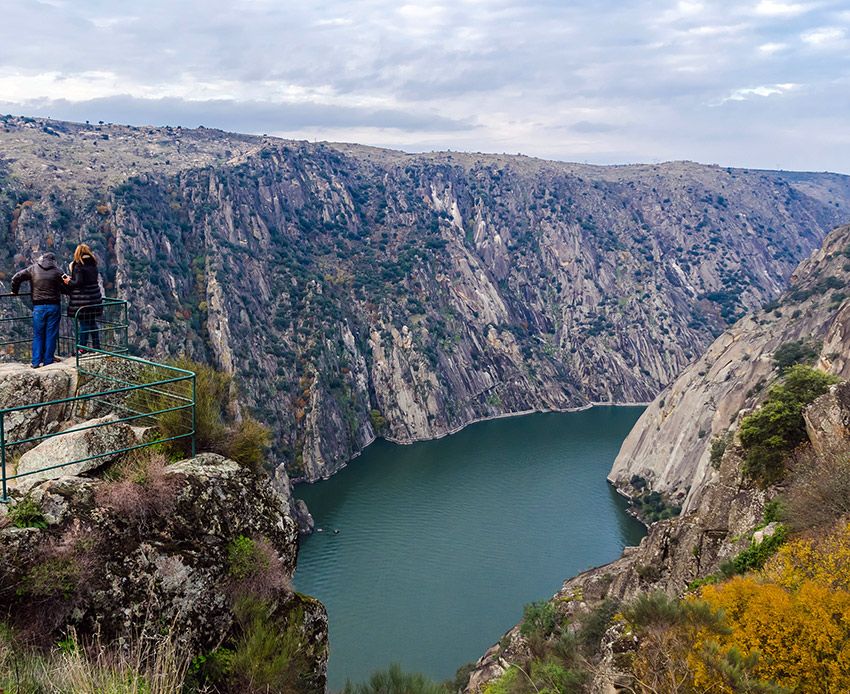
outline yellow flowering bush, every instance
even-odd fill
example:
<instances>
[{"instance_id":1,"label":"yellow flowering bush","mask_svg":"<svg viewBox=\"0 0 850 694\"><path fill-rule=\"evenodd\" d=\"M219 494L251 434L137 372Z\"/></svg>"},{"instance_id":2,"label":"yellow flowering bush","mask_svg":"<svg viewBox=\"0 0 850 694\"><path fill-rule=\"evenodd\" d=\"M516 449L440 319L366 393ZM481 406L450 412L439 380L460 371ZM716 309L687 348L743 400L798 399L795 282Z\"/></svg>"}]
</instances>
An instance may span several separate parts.
<instances>
[{"instance_id":1,"label":"yellow flowering bush","mask_svg":"<svg viewBox=\"0 0 850 694\"><path fill-rule=\"evenodd\" d=\"M703 691L732 692L719 672L717 662L733 653L754 659L750 672L760 680L773 683L787 690L803 692L850 692L850 535L850 524L845 525L820 540L796 540L781 548L762 571L704 587L699 598L712 609L722 611L727 633L703 630L696 638L689 659L693 672L695 689Z\"/></svg>"}]
</instances>

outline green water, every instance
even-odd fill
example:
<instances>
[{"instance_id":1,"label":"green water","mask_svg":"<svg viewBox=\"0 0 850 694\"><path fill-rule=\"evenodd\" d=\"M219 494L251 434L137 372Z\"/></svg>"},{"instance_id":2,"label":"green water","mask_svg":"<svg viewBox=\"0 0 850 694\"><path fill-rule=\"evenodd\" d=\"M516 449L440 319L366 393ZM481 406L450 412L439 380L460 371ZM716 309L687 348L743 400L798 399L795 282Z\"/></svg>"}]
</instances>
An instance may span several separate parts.
<instances>
[{"instance_id":1,"label":"green water","mask_svg":"<svg viewBox=\"0 0 850 694\"><path fill-rule=\"evenodd\" d=\"M296 495L307 502L321 532L303 540L295 581L297 589L317 597L328 607L330 626L329 684L332 691L340 689L348 678L358 682L394 662L437 679L450 678L461 664L476 659L521 617L523 604L551 596L570 575L617 558L623 546L640 542L643 526L623 512L625 504L604 480L621 443L643 409L638 407L599 407L580 412L541 414L477 423L447 438L402 447L379 440L330 481L296 487Z\"/></svg>"}]
</instances>

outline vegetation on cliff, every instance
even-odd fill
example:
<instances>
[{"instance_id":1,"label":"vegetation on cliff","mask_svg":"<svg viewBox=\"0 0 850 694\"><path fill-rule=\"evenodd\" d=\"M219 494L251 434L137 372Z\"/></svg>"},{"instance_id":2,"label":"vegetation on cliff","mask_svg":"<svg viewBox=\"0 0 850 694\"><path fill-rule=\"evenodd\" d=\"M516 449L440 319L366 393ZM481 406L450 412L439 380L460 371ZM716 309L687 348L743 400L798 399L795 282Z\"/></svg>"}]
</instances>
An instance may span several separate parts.
<instances>
[{"instance_id":1,"label":"vegetation on cliff","mask_svg":"<svg viewBox=\"0 0 850 694\"><path fill-rule=\"evenodd\" d=\"M754 412L743 418L737 433L745 452L745 472L765 484L778 481L783 477L786 459L795 448L807 438L803 413L805 406L827 391L830 385L838 382L839 378L802 365L787 366L781 382L771 388L763 404Z\"/></svg>"}]
</instances>

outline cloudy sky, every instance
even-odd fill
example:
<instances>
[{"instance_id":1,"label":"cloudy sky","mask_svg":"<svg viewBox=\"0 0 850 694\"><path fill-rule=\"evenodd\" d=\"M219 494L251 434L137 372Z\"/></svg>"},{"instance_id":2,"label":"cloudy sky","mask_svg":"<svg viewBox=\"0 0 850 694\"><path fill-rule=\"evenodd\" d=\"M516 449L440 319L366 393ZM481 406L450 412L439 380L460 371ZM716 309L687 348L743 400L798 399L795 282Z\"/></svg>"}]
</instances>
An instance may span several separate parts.
<instances>
[{"instance_id":1,"label":"cloudy sky","mask_svg":"<svg viewBox=\"0 0 850 694\"><path fill-rule=\"evenodd\" d=\"M738 0L734 1L600 0L456 0L404 4L404 0L193 0L0 0L0 112L136 124L198 125L296 138L360 142L415 151L438 149L506 152L593 163L650 162L678 159L752 167L850 171L850 0Z\"/></svg>"}]
</instances>

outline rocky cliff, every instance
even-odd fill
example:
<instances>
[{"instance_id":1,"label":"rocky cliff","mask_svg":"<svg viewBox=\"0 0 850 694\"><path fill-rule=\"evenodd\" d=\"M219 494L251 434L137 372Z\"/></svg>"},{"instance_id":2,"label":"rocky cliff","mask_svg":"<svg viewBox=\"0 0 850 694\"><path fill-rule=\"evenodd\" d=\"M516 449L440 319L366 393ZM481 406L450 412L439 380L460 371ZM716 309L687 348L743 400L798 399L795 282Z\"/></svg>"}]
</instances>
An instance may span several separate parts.
<instances>
[{"instance_id":1,"label":"rocky cliff","mask_svg":"<svg viewBox=\"0 0 850 694\"><path fill-rule=\"evenodd\" d=\"M4 559L0 571L0 611L5 624L23 640L51 646L71 633L83 644L94 640L98 647L155 642L167 635L180 659L194 658L194 674L204 673L203 664L226 655L228 684L222 683L222 673L210 672L209 691L263 691L324 692L328 650L326 610L317 600L293 592L290 581L296 562L298 532L287 503L265 480L221 456L202 454L195 458L164 466L150 458L129 471L114 468L107 479L67 476L38 484L27 497L17 497L0 524L0 546ZM256 634L255 611L273 634ZM251 656L250 648L265 648Z\"/></svg>"},{"instance_id":2,"label":"rocky cliff","mask_svg":"<svg viewBox=\"0 0 850 694\"><path fill-rule=\"evenodd\" d=\"M0 123L0 212L2 265L17 268L37 248L51 247L65 255L83 238L96 246L107 290L132 299L138 310L132 318L135 343L158 356L186 352L237 374L242 404L276 431L278 458L296 476L312 480L334 473L377 435L404 442L443 435L479 418L510 412L578 407L593 402L648 402L743 312L758 307L781 291L796 264L818 246L827 230L848 218L850 178L836 175L737 170L679 162L653 166L595 167L509 156L438 153L415 155L350 145L315 144L233 135L216 131L82 125L6 117Z\"/></svg>"},{"instance_id":3,"label":"rocky cliff","mask_svg":"<svg viewBox=\"0 0 850 694\"><path fill-rule=\"evenodd\" d=\"M850 379L850 261L850 225L834 230L825 240L823 246L797 268L791 278L791 288L764 308L745 317L717 338L703 355L686 369L650 404L626 439L609 475L609 480L628 493L634 491L630 481L637 476L647 481L652 488L683 504L685 511L698 507L704 489L718 474L711 464L711 443L724 439L742 411L751 408L763 396L765 387L778 374L777 349L796 343L821 370Z\"/></svg>"},{"instance_id":4,"label":"rocky cliff","mask_svg":"<svg viewBox=\"0 0 850 694\"><path fill-rule=\"evenodd\" d=\"M604 610L659 591L678 597L700 580L719 580L720 573L746 570L735 568L735 558L765 541L778 527L775 522L767 523L771 501L803 482L822 490L830 486L829 474L848 476L847 455L850 450L850 382L843 380L808 405L803 412L807 439L794 455L789 476L778 485L748 476L738 430L743 417L764 402L770 384L781 376L776 360L805 361L845 379L850 378L850 298L840 289L850 278L850 226L835 229L820 248L794 272L792 287L768 308L746 316L716 340L712 346L651 404L626 440L611 475L628 493L635 493L634 474L686 505L679 517L654 523L639 547L627 547L620 559L567 580L549 603L562 632L580 634L590 615L608 614L590 646L592 663L586 683L588 692L652 691L637 685L624 664L638 647L638 638L621 624L611 626L611 615ZM534 657L532 645L520 625L512 629L474 665L467 690L477 693L516 664L526 668ZM807 516L816 517L822 528L846 516L848 506L843 496L831 508L820 508L817 494L805 493L798 513L810 527ZM724 443L710 454L712 437ZM820 496L842 496L829 490Z\"/></svg>"}]
</instances>

